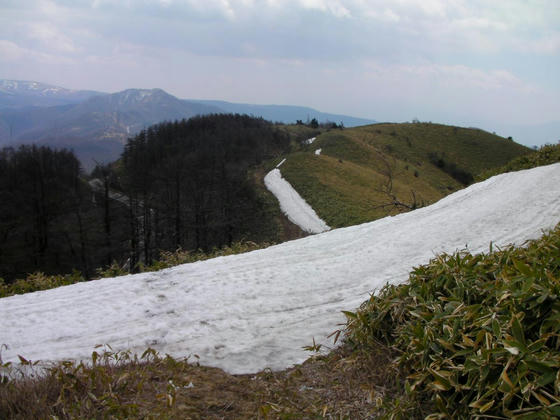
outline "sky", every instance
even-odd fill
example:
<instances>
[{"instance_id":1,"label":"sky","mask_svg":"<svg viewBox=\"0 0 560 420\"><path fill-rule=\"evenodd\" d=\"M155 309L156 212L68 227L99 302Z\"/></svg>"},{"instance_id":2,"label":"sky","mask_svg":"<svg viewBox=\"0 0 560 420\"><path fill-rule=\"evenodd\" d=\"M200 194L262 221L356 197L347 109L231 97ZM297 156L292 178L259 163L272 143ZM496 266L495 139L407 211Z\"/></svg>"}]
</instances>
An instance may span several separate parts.
<instances>
[{"instance_id":1,"label":"sky","mask_svg":"<svg viewBox=\"0 0 560 420\"><path fill-rule=\"evenodd\" d=\"M284 104L308 106L324 111L374 119L378 121L425 121L484 126L541 124L560 120L560 0L162 0L0 0L0 78L38 81L70 88L114 92L130 88L161 88L180 98L211 99L260 104Z\"/></svg>"}]
</instances>

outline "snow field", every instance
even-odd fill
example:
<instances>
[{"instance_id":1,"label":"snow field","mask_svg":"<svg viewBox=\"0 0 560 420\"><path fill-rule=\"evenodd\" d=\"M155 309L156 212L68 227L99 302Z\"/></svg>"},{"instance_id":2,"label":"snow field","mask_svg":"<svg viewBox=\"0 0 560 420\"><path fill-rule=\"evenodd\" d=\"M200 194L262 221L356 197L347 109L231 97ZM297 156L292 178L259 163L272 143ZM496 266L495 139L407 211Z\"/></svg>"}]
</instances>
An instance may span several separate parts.
<instances>
[{"instance_id":1,"label":"snow field","mask_svg":"<svg viewBox=\"0 0 560 420\"><path fill-rule=\"evenodd\" d=\"M281 175L280 170L276 168L271 171L265 176L264 181L266 188L278 199L282 212L287 216L290 221L298 226L304 231L310 233L322 233L331 229L316 213L313 209Z\"/></svg>"},{"instance_id":2,"label":"snow field","mask_svg":"<svg viewBox=\"0 0 560 420\"><path fill-rule=\"evenodd\" d=\"M521 244L526 240L540 236L542 230L554 227L560 220L560 164L547 166L498 176L455 193L430 206L408 213L348 228L338 229L245 254L223 257L179 266L156 272L92 281L40 292L0 299L0 343L9 346L1 352L3 361L17 361L18 354L32 360L88 359L96 344L110 344L114 350L129 349L140 354L149 345L164 354L180 357L197 354L202 364L220 367L231 373L251 373L265 368L282 369L304 360L310 355L301 348L312 343L313 337L319 343L331 343L325 338L344 322L341 310L354 310L374 292L385 284L405 282L412 267L426 262L438 253L467 248L472 252L488 251L490 241L499 246L511 243ZM275 183L280 174L271 176Z\"/></svg>"}]
</instances>

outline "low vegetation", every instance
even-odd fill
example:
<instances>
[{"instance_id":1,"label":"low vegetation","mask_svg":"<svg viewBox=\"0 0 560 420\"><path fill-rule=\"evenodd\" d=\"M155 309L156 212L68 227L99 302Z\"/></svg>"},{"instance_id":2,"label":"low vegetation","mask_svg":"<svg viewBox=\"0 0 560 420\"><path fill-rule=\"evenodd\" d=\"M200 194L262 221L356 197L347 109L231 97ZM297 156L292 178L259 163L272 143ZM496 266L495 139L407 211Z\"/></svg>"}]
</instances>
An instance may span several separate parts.
<instances>
[{"instance_id":1,"label":"low vegetation","mask_svg":"<svg viewBox=\"0 0 560 420\"><path fill-rule=\"evenodd\" d=\"M403 395L389 403L392 413L402 418L427 415L431 418L508 418L527 419L560 417L560 224L553 231L518 248L511 247L478 255L462 252L451 255L440 255L428 264L414 269L407 283L396 286L388 285L362 305L356 313L348 312L347 341L363 352L378 347L380 342L391 347L397 356L392 364L406 379Z\"/></svg>"},{"instance_id":2,"label":"low vegetation","mask_svg":"<svg viewBox=\"0 0 560 420\"><path fill-rule=\"evenodd\" d=\"M155 271L175 266L182 264L205 260L218 257L243 253L268 247L270 243L264 242L259 244L249 241L234 242L231 246L226 246L219 248L215 248L208 252L199 251L191 251L179 249L173 252L167 251L162 251L159 258L149 265L139 264L136 271L141 272ZM24 278L15 280L14 282L6 283L0 278L0 298L18 294L22 294L59 287L82 282L88 280L80 272L75 270L72 274L62 275L48 275L41 272L37 272L30 274ZM129 267L120 265L115 262L108 267L97 270L97 274L96 278L103 278L119 276L129 274Z\"/></svg>"},{"instance_id":3,"label":"low vegetation","mask_svg":"<svg viewBox=\"0 0 560 420\"><path fill-rule=\"evenodd\" d=\"M348 319L342 345L325 356L313 356L303 364L280 372L263 371L253 375L229 375L218 369L199 366L194 355L189 360L177 360L148 349L142 356L96 348L89 363L63 362L45 367L22 358L19 365L2 364L0 372L0 418L26 419L59 418L259 418L263 419L372 418L404 419L415 418L502 418L533 419L560 417L560 228L559 224L555 229L521 247L509 247L478 255L461 252L451 255L441 255L412 272L408 283L397 286L387 286L361 306L358 311L346 313ZM308 350L321 350L312 344Z\"/></svg>"},{"instance_id":4,"label":"low vegetation","mask_svg":"<svg viewBox=\"0 0 560 420\"><path fill-rule=\"evenodd\" d=\"M477 179L478 182L489 178L497 174L533 168L539 166L547 165L560 162L560 143L553 145L545 145L539 148L536 152L516 158L509 162L504 166L483 172Z\"/></svg>"},{"instance_id":5,"label":"low vegetation","mask_svg":"<svg viewBox=\"0 0 560 420\"><path fill-rule=\"evenodd\" d=\"M298 151L290 154L281 169L283 175L320 216L332 227L343 227L371 221L388 215L430 204L450 193L460 189L471 183L481 172L503 166L511 159L531 153L530 149L514 142L481 130L456 127L427 123L410 123L406 124L377 124L340 130L334 129L321 133L312 144L303 144ZM322 151L319 156L314 153L319 147Z\"/></svg>"},{"instance_id":6,"label":"low vegetation","mask_svg":"<svg viewBox=\"0 0 560 420\"><path fill-rule=\"evenodd\" d=\"M94 351L88 363L64 362L44 368L24 359L19 367L2 365L2 372L10 372L11 376L4 376L0 384L0 419L76 419L81 418L124 419L272 419L367 418L378 412L382 404L382 396L393 391L396 383L394 373L384 368L389 362L388 352L380 348L370 354L359 357L352 356L346 348L340 348L326 356L315 356L301 365L279 372L267 370L252 375L230 375L217 368L199 366L194 355L188 359L178 360L168 356L162 356L149 348L140 356L124 352L116 352L107 347Z\"/></svg>"}]
</instances>

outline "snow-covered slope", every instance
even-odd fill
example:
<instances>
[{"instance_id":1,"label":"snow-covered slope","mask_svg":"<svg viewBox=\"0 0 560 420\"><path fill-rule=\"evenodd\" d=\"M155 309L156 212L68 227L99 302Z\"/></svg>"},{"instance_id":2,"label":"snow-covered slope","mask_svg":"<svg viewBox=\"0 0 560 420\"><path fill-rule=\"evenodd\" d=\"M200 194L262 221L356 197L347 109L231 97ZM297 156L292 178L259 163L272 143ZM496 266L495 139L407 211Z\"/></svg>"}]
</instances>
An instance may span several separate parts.
<instances>
[{"instance_id":1,"label":"snow-covered slope","mask_svg":"<svg viewBox=\"0 0 560 420\"><path fill-rule=\"evenodd\" d=\"M332 231L245 254L214 259L180 266L158 272L94 281L31 294L0 299L0 341L9 347L1 353L4 360L17 360L17 353L34 360L88 357L96 344L108 343L115 349L130 349L139 352L150 346L175 356L199 355L203 364L221 367L230 372L253 372L266 367L279 369L304 360L309 355L301 348L315 340L322 343L343 319L340 310L353 310L377 288L388 282L396 283L404 281L413 266L426 262L438 252L467 248L474 252L487 250L490 242L501 245L538 237L543 229L550 228L560 221L560 164L498 176L453 194L426 208L365 224Z\"/></svg>"},{"instance_id":2,"label":"snow-covered slope","mask_svg":"<svg viewBox=\"0 0 560 420\"><path fill-rule=\"evenodd\" d=\"M264 181L266 188L278 199L282 212L287 216L290 221L298 226L304 231L310 233L322 233L331 229L316 213L313 209L282 176L278 167L286 160L284 159L279 165L265 176Z\"/></svg>"}]
</instances>

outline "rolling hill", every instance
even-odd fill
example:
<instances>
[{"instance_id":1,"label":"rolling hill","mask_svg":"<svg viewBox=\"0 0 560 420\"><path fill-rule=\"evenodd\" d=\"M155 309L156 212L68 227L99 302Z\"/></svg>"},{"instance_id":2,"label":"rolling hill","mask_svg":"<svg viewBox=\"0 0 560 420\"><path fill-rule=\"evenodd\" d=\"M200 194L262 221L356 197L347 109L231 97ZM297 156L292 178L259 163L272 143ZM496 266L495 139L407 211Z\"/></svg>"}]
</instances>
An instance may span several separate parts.
<instances>
[{"instance_id":1,"label":"rolling hill","mask_svg":"<svg viewBox=\"0 0 560 420\"><path fill-rule=\"evenodd\" d=\"M371 221L389 214L394 214L433 203L448 194L464 187L473 181L475 176L489 168L501 166L517 156L530 153L530 149L511 141L481 130L425 123L407 124L377 124L340 130L332 130L321 133L312 144L302 142L300 148L283 158L287 158L280 169L283 176L330 227L342 227ZM268 165L268 171L279 162L280 158Z\"/></svg>"}]
</instances>

